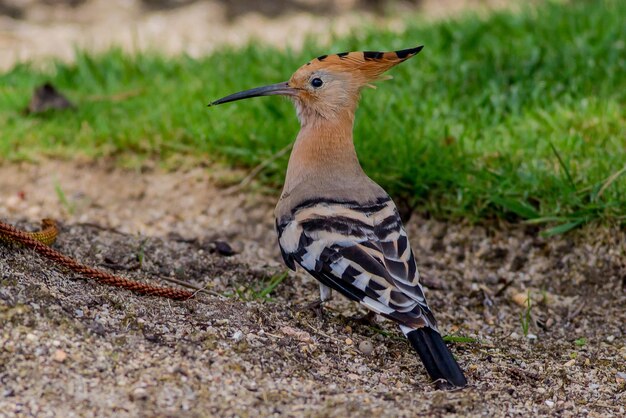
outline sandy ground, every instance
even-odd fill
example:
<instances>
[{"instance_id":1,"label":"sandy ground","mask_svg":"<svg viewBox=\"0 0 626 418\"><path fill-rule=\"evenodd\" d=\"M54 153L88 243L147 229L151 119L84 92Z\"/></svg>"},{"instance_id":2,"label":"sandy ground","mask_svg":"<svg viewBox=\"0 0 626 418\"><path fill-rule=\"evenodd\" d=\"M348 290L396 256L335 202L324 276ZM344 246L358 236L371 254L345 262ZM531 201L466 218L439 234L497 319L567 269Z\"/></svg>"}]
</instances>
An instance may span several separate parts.
<instances>
[{"instance_id":1,"label":"sandy ground","mask_svg":"<svg viewBox=\"0 0 626 418\"><path fill-rule=\"evenodd\" d=\"M298 48L308 35L323 43L333 34L340 35L364 25L401 31L403 27L403 14L420 12L428 19L442 18L469 9L489 10L510 6L520 1L516 0L445 0L395 1L393 7L383 1L351 0L285 0L268 2L252 0L161 1L157 0L96 0L76 1L0 0L0 71L9 69L17 62L31 60L37 62L46 57L55 57L65 60L72 60L76 48L100 51L117 45L129 51L154 50L168 54L186 53L194 57L202 56L222 45L242 45L252 40L272 44L281 48Z\"/></svg>"},{"instance_id":2,"label":"sandy ground","mask_svg":"<svg viewBox=\"0 0 626 418\"><path fill-rule=\"evenodd\" d=\"M0 166L0 217L32 229L41 215L61 218L64 227L55 248L88 264L154 283L169 275L227 296L198 295L194 300L179 302L136 296L127 291L99 286L58 269L25 249L0 245L0 416L367 416L463 415L502 416L624 416L626 404L626 233L617 229L592 227L562 237L543 239L534 228L502 224L472 226L461 223L450 224L414 217L407 226L432 306L445 333L478 338L478 343L453 344L453 351L469 377L471 387L457 392L440 392L433 387L416 357L393 324L381 320L369 325L355 318L363 312L337 295L321 318L303 307L318 294L315 282L304 275L290 275L265 301L253 297L253 292L267 285L268 278L284 271L276 256L271 213L274 198L247 191L246 196L226 195L202 169L176 173L122 171L103 165L51 162L40 165ZM217 254L212 245L216 239L226 240L241 252L229 258ZM520 319L528 291L531 295L529 335L524 337ZM53 178L63 188L67 203L59 202ZM243 297L229 296L238 288Z\"/></svg>"},{"instance_id":3,"label":"sandy ground","mask_svg":"<svg viewBox=\"0 0 626 418\"><path fill-rule=\"evenodd\" d=\"M216 185L227 181L235 184L247 174L215 168L208 169L194 168L166 174L157 170L133 171L116 169L114 162L94 163L69 163L57 161L49 161L38 164L0 164L0 217L37 220L47 216L69 224L91 222L132 235L169 236L190 239L206 236L210 238L227 240L239 251L245 248L245 253L260 259L279 258L273 230L273 210L274 198L257 194L250 194L250 188L229 194Z\"/></svg>"}]
</instances>

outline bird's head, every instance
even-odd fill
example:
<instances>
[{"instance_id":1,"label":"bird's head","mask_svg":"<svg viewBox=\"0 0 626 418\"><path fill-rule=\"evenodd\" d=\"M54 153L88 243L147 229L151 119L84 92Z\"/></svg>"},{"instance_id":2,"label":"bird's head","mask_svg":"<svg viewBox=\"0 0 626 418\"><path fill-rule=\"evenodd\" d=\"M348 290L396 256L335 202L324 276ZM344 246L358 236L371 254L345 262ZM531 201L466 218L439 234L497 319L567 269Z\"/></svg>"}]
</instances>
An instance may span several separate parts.
<instances>
[{"instance_id":1,"label":"bird's head","mask_svg":"<svg viewBox=\"0 0 626 418\"><path fill-rule=\"evenodd\" d=\"M353 114L357 104L360 90L381 78L382 74L389 69L415 55L421 51L422 45L414 48L390 52L352 52L321 56L307 63L298 69L288 81L248 90L233 94L212 102L210 106L258 96L281 95L290 97L295 103L299 118L303 124L312 119L330 120L339 117L346 112Z\"/></svg>"}]
</instances>

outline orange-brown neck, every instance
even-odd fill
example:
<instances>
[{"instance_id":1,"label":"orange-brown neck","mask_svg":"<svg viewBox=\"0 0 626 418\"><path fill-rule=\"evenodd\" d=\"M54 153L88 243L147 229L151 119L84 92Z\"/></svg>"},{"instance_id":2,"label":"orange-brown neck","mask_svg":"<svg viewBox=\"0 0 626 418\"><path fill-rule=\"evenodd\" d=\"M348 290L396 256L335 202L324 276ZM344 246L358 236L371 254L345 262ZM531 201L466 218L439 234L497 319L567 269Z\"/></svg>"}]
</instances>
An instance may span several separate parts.
<instances>
[{"instance_id":1,"label":"orange-brown neck","mask_svg":"<svg viewBox=\"0 0 626 418\"><path fill-rule=\"evenodd\" d=\"M320 185L337 181L346 176L356 177L364 175L359 163L353 142L353 132L354 114L352 110L346 110L332 120L320 118L310 119L302 127L295 142L289 161L285 183L284 192L288 192L297 186L305 182L310 181Z\"/></svg>"}]
</instances>

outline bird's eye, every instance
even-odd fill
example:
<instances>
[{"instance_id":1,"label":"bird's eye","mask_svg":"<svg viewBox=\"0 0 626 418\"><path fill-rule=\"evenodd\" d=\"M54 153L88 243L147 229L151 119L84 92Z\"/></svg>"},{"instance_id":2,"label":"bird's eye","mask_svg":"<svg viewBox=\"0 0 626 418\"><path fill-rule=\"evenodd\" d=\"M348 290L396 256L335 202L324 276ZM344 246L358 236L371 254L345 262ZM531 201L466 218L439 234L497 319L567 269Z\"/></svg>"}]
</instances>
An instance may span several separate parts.
<instances>
[{"instance_id":1,"label":"bird's eye","mask_svg":"<svg viewBox=\"0 0 626 418\"><path fill-rule=\"evenodd\" d=\"M319 78L313 78L310 83L314 88L318 88L322 86L323 85L323 81Z\"/></svg>"}]
</instances>

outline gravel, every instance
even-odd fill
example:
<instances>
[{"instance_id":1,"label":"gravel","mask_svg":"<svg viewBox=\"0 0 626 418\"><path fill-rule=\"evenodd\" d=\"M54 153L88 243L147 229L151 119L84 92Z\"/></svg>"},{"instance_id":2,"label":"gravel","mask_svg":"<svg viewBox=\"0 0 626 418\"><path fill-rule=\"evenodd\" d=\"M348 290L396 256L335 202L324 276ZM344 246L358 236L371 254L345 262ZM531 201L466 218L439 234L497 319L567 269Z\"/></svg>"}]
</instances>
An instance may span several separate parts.
<instances>
[{"instance_id":1,"label":"gravel","mask_svg":"<svg viewBox=\"0 0 626 418\"><path fill-rule=\"evenodd\" d=\"M465 371L471 386L461 391L447 392L437 390L396 326L379 318L372 322L362 321L363 311L338 295L324 307L322 317L306 307L317 297L317 283L303 274L291 274L265 299L254 298L270 279L284 271L276 253L271 216L271 196L220 196L220 189L196 178L193 186L214 194L208 203L198 194L207 214L215 210L221 220L230 219L225 209L245 202L255 209L231 223L203 221L193 230L193 219L181 219L182 236L172 236L166 225L177 199L161 200L157 191L129 196L118 192L127 205L151 206L163 216L147 224L153 233L121 232L100 216L108 209L100 200L64 217L57 249L88 264L138 279L167 285L159 277L168 275L225 296L198 294L194 300L179 302L135 295L127 291L100 286L57 268L24 248L0 245L0 416L274 416L348 416L483 415L624 416L626 397L626 294L626 232L615 227L590 226L562 237L543 238L534 227L494 223L479 226L414 217L407 226L431 304L444 334L477 338L477 343L451 343L451 349ZM0 216L23 227L35 228L37 216L25 221L14 208L28 209L42 201L28 189L26 200L0 205ZM11 182L0 180L0 194L7 197L24 190L18 175ZM210 250L218 239L240 250L230 257ZM167 185L184 174L142 173L147 184L158 176ZM71 168L80 179L99 171L96 167ZM103 170L103 182L124 174ZM45 209L63 215L55 202L49 201ZM520 323L528 316L527 336ZM122 204L111 196L111 209ZM91 200L89 189L78 199ZM126 173L125 182L133 184L133 175ZM193 213L195 204L187 202L187 210Z\"/></svg>"}]
</instances>

